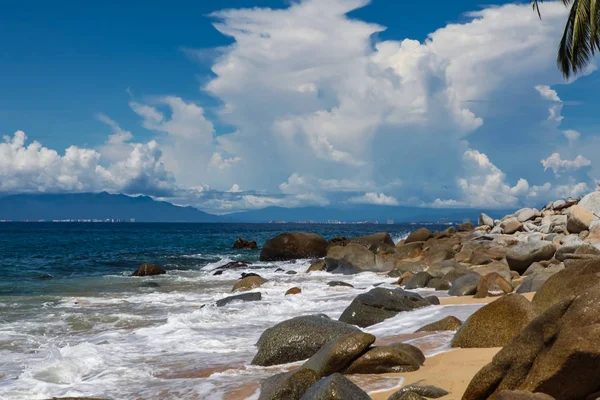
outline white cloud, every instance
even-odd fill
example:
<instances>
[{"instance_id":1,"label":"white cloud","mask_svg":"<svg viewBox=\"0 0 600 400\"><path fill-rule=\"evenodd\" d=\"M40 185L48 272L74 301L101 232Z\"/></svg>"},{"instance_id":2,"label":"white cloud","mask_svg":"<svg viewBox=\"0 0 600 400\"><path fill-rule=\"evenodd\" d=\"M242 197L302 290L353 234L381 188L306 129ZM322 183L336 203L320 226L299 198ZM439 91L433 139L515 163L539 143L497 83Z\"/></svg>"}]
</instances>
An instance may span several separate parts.
<instances>
[{"instance_id":1,"label":"white cloud","mask_svg":"<svg viewBox=\"0 0 600 400\"><path fill-rule=\"evenodd\" d=\"M559 153L554 153L547 158L541 161L545 171L551 168L556 176L561 171L571 171L579 169L591 165L591 161L579 154L574 160L563 160Z\"/></svg>"},{"instance_id":2,"label":"white cloud","mask_svg":"<svg viewBox=\"0 0 600 400\"><path fill-rule=\"evenodd\" d=\"M228 192L233 193L237 193L241 192L241 190L238 184L233 184L231 188L228 191Z\"/></svg>"},{"instance_id":3,"label":"white cloud","mask_svg":"<svg viewBox=\"0 0 600 400\"><path fill-rule=\"evenodd\" d=\"M217 169L224 169L229 168L243 160L241 157L225 157L220 153L213 153L212 157L211 157L209 165Z\"/></svg>"},{"instance_id":4,"label":"white cloud","mask_svg":"<svg viewBox=\"0 0 600 400\"><path fill-rule=\"evenodd\" d=\"M590 190L588 186L585 182L580 182L566 185L559 185L556 189L556 198L580 197L585 194L589 192Z\"/></svg>"},{"instance_id":5,"label":"white cloud","mask_svg":"<svg viewBox=\"0 0 600 400\"><path fill-rule=\"evenodd\" d=\"M563 131L564 136L571 142L577 141L580 137L581 135L578 131L574 130L570 129L572 130L567 130Z\"/></svg>"},{"instance_id":6,"label":"white cloud","mask_svg":"<svg viewBox=\"0 0 600 400\"><path fill-rule=\"evenodd\" d=\"M535 88L540 94L543 98L547 100L561 103L562 102L560 98L559 97L557 92L546 85L539 85L535 86Z\"/></svg>"},{"instance_id":7,"label":"white cloud","mask_svg":"<svg viewBox=\"0 0 600 400\"><path fill-rule=\"evenodd\" d=\"M350 198L348 202L354 203L367 204L382 205L389 206L400 205L397 199L391 196L388 196L382 193L368 192L363 196Z\"/></svg>"}]
</instances>

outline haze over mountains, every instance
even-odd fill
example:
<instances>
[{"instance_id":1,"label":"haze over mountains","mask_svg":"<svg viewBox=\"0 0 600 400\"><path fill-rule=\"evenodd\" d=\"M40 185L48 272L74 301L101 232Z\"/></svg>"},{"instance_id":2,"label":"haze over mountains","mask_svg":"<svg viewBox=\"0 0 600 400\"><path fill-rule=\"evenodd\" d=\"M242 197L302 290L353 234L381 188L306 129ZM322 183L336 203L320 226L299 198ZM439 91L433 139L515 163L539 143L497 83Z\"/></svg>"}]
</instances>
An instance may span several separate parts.
<instances>
[{"instance_id":1,"label":"haze over mountains","mask_svg":"<svg viewBox=\"0 0 600 400\"><path fill-rule=\"evenodd\" d=\"M17 221L90 220L96 219L103 220L109 219L140 222L240 222L263 223L273 221L294 222L298 221L331 222L335 221L346 222L378 221L383 224L392 218L395 223L448 221L457 222L465 220L475 221L482 210L494 218L506 214L507 210L491 210L447 208L425 208L402 206L383 206L350 204L333 207L314 207L292 208L273 207L218 216L201 211L193 207L180 207L167 202L155 200L147 196L134 197L121 194L102 193L61 194L22 194L0 197L0 220Z\"/></svg>"}]
</instances>

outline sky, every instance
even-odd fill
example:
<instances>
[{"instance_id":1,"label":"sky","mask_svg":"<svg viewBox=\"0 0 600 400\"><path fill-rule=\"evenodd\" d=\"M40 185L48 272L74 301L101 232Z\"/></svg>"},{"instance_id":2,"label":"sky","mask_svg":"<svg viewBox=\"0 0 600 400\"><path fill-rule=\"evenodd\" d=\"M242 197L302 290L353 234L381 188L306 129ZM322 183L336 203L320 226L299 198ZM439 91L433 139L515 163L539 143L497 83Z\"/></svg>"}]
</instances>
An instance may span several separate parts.
<instances>
[{"instance_id":1,"label":"sky","mask_svg":"<svg viewBox=\"0 0 600 400\"><path fill-rule=\"evenodd\" d=\"M431 207L516 208L584 194L595 189L600 166L600 136L597 115L600 80L596 59L581 76L566 82L556 67L556 52L568 10L559 2L543 2L541 21L527 2L482 4L471 0L421 3L386 0L217 0L157 2L150 1L54 2L24 0L4 5L0 19L0 195L23 193L107 192L146 195L218 214L275 206L294 207L351 204L403 205Z\"/></svg>"}]
</instances>

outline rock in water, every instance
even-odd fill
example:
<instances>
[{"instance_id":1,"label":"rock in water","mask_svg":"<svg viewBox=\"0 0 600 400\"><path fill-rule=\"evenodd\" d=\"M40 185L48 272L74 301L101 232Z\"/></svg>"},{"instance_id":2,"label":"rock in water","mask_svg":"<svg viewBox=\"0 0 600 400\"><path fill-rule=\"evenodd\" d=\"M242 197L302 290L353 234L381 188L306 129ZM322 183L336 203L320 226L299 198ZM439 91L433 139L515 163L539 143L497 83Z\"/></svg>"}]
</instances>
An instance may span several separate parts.
<instances>
[{"instance_id":1,"label":"rock in water","mask_svg":"<svg viewBox=\"0 0 600 400\"><path fill-rule=\"evenodd\" d=\"M326 268L326 264L324 260L320 260L311 264L311 266L307 269L306 273L312 272L315 271L324 271Z\"/></svg>"},{"instance_id":2,"label":"rock in water","mask_svg":"<svg viewBox=\"0 0 600 400\"><path fill-rule=\"evenodd\" d=\"M327 283L328 286L333 287L345 287L354 288L354 286L348 283L341 281L331 281Z\"/></svg>"},{"instance_id":3,"label":"rock in water","mask_svg":"<svg viewBox=\"0 0 600 400\"><path fill-rule=\"evenodd\" d=\"M155 265L147 263L140 265L140 267L134 272L133 272L131 276L137 276L141 277L146 276L151 276L155 275L166 274L165 270Z\"/></svg>"},{"instance_id":4,"label":"rock in water","mask_svg":"<svg viewBox=\"0 0 600 400\"><path fill-rule=\"evenodd\" d=\"M425 360L423 353L417 348L408 344L400 343L386 346L380 346L374 347L352 362L348 368L343 372L346 374L378 374L408 372L418 370Z\"/></svg>"},{"instance_id":5,"label":"rock in water","mask_svg":"<svg viewBox=\"0 0 600 400\"><path fill-rule=\"evenodd\" d=\"M260 301L262 297L261 292L257 292L253 293L248 293L239 295L231 296L221 299L216 302L217 307L222 307L234 301L248 302L253 301Z\"/></svg>"},{"instance_id":6,"label":"rock in water","mask_svg":"<svg viewBox=\"0 0 600 400\"><path fill-rule=\"evenodd\" d=\"M406 386L405 386L391 396L388 400L398 400L403 399L402 395L409 393L415 393L419 395L424 397L433 399L442 397L451 394L443 389L439 388L435 386L427 385L411 384Z\"/></svg>"},{"instance_id":7,"label":"rock in water","mask_svg":"<svg viewBox=\"0 0 600 400\"><path fill-rule=\"evenodd\" d=\"M463 324L454 337L451 344L452 347L473 348L486 348L499 347L503 346L513 338L535 318L537 314L535 307L523 296L516 294L509 294L483 307L474 313Z\"/></svg>"},{"instance_id":8,"label":"rock in water","mask_svg":"<svg viewBox=\"0 0 600 400\"><path fill-rule=\"evenodd\" d=\"M356 297L340 316L339 320L344 322L362 327L367 327L383 321L394 316L398 313L424 307L431 305L429 302L418 294L397 289L393 289L375 288Z\"/></svg>"},{"instance_id":9,"label":"rock in water","mask_svg":"<svg viewBox=\"0 0 600 400\"><path fill-rule=\"evenodd\" d=\"M332 340L351 333L360 333L361 331L354 326L338 321L334 321L323 315L306 316L296 317L282 322L266 330L262 334L257 343L258 351L252 362L253 365L268 366L288 363L309 358Z\"/></svg>"},{"instance_id":10,"label":"rock in water","mask_svg":"<svg viewBox=\"0 0 600 400\"><path fill-rule=\"evenodd\" d=\"M509 249L506 255L506 259L511 270L516 271L523 274L532 263L551 259L553 257L556 250L553 244L545 241L521 243Z\"/></svg>"},{"instance_id":11,"label":"rock in water","mask_svg":"<svg viewBox=\"0 0 600 400\"><path fill-rule=\"evenodd\" d=\"M370 400L370 396L361 389L346 377L338 373L336 373L328 377L322 379L312 386L304 395L300 400Z\"/></svg>"},{"instance_id":12,"label":"rock in water","mask_svg":"<svg viewBox=\"0 0 600 400\"><path fill-rule=\"evenodd\" d=\"M482 278L480 274L474 273L470 273L460 277L453 281L451 287L449 291L449 295L454 296L464 296L473 295L476 293L478 284Z\"/></svg>"},{"instance_id":13,"label":"rock in water","mask_svg":"<svg viewBox=\"0 0 600 400\"><path fill-rule=\"evenodd\" d=\"M238 238L236 242L234 244L232 248L235 249L246 249L253 250L258 249L257 243L253 240L249 241L245 240L242 238Z\"/></svg>"},{"instance_id":14,"label":"rock in water","mask_svg":"<svg viewBox=\"0 0 600 400\"><path fill-rule=\"evenodd\" d=\"M262 277L255 275L257 276L247 276L237 282L232 288L232 292L241 291L246 291L254 289L259 287L268 281Z\"/></svg>"},{"instance_id":15,"label":"rock in water","mask_svg":"<svg viewBox=\"0 0 600 400\"><path fill-rule=\"evenodd\" d=\"M297 287L292 287L294 288L291 288L285 292L285 296L299 294L303 291L301 289Z\"/></svg>"},{"instance_id":16,"label":"rock in water","mask_svg":"<svg viewBox=\"0 0 600 400\"><path fill-rule=\"evenodd\" d=\"M364 352L374 343L376 339L374 335L363 333L351 333L335 339L328 343L303 364L302 368L308 368L314 370L320 378L328 376L334 373L342 371Z\"/></svg>"},{"instance_id":17,"label":"rock in water","mask_svg":"<svg viewBox=\"0 0 600 400\"><path fill-rule=\"evenodd\" d=\"M297 259L314 258L321 258L325 256L327 252L327 243L325 239L318 235L309 233L295 232L290 233L288 232L277 236L266 242L261 251L260 258L261 261L284 261Z\"/></svg>"},{"instance_id":18,"label":"rock in water","mask_svg":"<svg viewBox=\"0 0 600 400\"><path fill-rule=\"evenodd\" d=\"M422 242L427 241L430 237L431 239L432 235L431 231L426 228L423 227L418 229L410 234L405 241L405 244L407 244L415 242Z\"/></svg>"},{"instance_id":19,"label":"rock in water","mask_svg":"<svg viewBox=\"0 0 600 400\"><path fill-rule=\"evenodd\" d=\"M309 369L300 369L294 371L278 374L264 380L261 385L261 391L258 400L300 400L306 391L320 379L315 372Z\"/></svg>"},{"instance_id":20,"label":"rock in water","mask_svg":"<svg viewBox=\"0 0 600 400\"><path fill-rule=\"evenodd\" d=\"M523 390L535 393L540 392L561 400L596 399L600 388L600 369L598 365L600 358L600 285L596 285L580 292L573 292L571 297L554 304L532 322L498 352L491 363L481 369L471 381L463 397L466 400L475 400L493 398L501 390Z\"/></svg>"},{"instance_id":21,"label":"rock in water","mask_svg":"<svg viewBox=\"0 0 600 400\"><path fill-rule=\"evenodd\" d=\"M377 271L378 269L375 259L375 254L367 248L362 245L354 243L350 243L345 246L332 246L327 252L325 262L327 267L327 271L346 273L356 273L364 271Z\"/></svg>"},{"instance_id":22,"label":"rock in water","mask_svg":"<svg viewBox=\"0 0 600 400\"><path fill-rule=\"evenodd\" d=\"M453 316L449 316L440 320L422 327L416 331L416 333L421 332L426 332L447 331L455 331L459 329L462 325L462 321L457 318Z\"/></svg>"}]
</instances>

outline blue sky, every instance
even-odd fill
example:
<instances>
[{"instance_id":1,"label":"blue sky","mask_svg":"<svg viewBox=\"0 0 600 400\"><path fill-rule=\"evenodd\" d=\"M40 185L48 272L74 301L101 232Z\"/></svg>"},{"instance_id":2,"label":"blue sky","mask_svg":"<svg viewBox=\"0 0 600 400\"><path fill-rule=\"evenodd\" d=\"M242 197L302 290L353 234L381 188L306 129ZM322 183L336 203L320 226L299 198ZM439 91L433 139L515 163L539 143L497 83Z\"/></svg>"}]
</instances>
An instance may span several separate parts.
<instances>
[{"instance_id":1,"label":"blue sky","mask_svg":"<svg viewBox=\"0 0 600 400\"><path fill-rule=\"evenodd\" d=\"M600 80L592 65L586 76L564 83L553 62L566 11L559 2L544 3L540 22L526 3L497 3L486 5L472 1L420 3L385 0L222 1L126 2L107 1L102 3L22 1L3 6L0 22L0 135L8 136L0 146L0 193L106 191L149 195L219 213L277 205L291 207L345 203L436 206L507 207L540 202L594 190L599 139L595 96Z\"/></svg>"}]
</instances>

